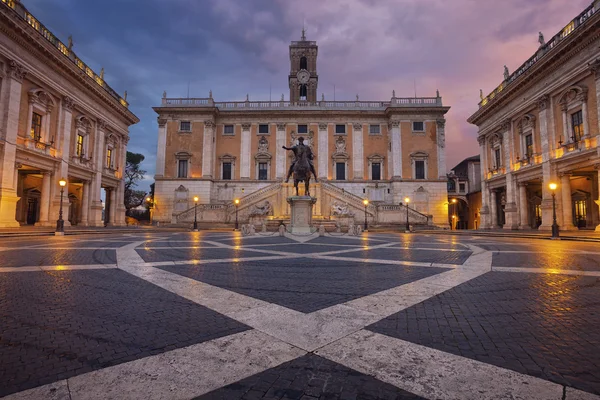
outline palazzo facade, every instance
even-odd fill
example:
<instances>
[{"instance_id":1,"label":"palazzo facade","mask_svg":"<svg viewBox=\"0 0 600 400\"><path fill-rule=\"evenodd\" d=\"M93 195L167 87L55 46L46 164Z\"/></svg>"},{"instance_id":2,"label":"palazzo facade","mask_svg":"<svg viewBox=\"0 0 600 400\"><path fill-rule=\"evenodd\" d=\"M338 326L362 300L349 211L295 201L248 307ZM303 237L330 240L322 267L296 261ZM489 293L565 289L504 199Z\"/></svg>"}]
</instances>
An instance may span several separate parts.
<instances>
[{"instance_id":1,"label":"palazzo facade","mask_svg":"<svg viewBox=\"0 0 600 400\"><path fill-rule=\"evenodd\" d=\"M599 224L600 146L600 2L594 2L547 42L540 33L540 46L537 52L511 75L505 69L505 79L493 92L481 100L478 111L469 118L469 122L479 127L479 135L482 181L481 228L530 229L550 230L553 222L552 191L548 188L551 182L558 184L556 192L557 222L562 230L593 229Z\"/></svg>"},{"instance_id":2,"label":"palazzo facade","mask_svg":"<svg viewBox=\"0 0 600 400\"><path fill-rule=\"evenodd\" d=\"M59 215L60 193L59 179L68 181L64 190L63 217L66 225L72 224L81 226L124 225L125 217L123 177L129 126L138 122L137 117L129 111L126 99L118 95L104 80L104 73L96 74L74 53L71 39L66 45L50 32L18 0L0 0L0 227L17 227L24 224L47 226L54 226ZM101 200L102 189L106 190L106 205Z\"/></svg>"},{"instance_id":3,"label":"palazzo facade","mask_svg":"<svg viewBox=\"0 0 600 400\"><path fill-rule=\"evenodd\" d=\"M164 92L161 105L154 108L158 115L158 143L153 218L162 223L187 223L194 218L194 197L199 197L198 219L202 221L231 222L235 211L232 200L240 199L239 218L245 222L256 215L276 219L289 218L289 207L285 199L292 194L291 184L283 183L293 156L281 146L292 146L301 135L315 154L314 164L320 181L310 193L317 198L314 219L337 217L362 221L364 215L363 200L368 199L370 203L366 210L370 221L377 223L403 223L405 219L404 198L409 197L411 223L448 226L445 148L445 115L449 108L442 105L441 96L425 98L399 98L394 95L386 101L341 101L318 100L317 43L305 39L304 32L301 39L290 44L289 101L256 101L220 102L213 99L212 92L205 98L168 98Z\"/></svg>"}]
</instances>

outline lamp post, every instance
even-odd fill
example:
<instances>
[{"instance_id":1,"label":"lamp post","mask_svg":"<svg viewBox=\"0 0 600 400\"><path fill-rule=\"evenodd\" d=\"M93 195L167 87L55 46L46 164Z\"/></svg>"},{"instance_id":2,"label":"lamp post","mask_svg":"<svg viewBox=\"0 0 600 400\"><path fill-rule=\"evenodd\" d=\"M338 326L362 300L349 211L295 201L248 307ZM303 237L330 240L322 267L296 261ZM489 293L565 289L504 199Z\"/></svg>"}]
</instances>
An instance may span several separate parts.
<instances>
[{"instance_id":1,"label":"lamp post","mask_svg":"<svg viewBox=\"0 0 600 400\"><path fill-rule=\"evenodd\" d=\"M409 207L408 207L410 200L407 196L404 200L406 205L406 225L405 230L406 232L410 232L409 217Z\"/></svg>"},{"instance_id":2,"label":"lamp post","mask_svg":"<svg viewBox=\"0 0 600 400\"><path fill-rule=\"evenodd\" d=\"M367 213L367 207L369 203L368 199L364 199L363 201L364 207L364 231L367 232L368 230Z\"/></svg>"},{"instance_id":3,"label":"lamp post","mask_svg":"<svg viewBox=\"0 0 600 400\"><path fill-rule=\"evenodd\" d=\"M235 226L234 231L239 231L238 218L238 209L240 201L240 200L236 198L234 201L235 207Z\"/></svg>"},{"instance_id":4,"label":"lamp post","mask_svg":"<svg viewBox=\"0 0 600 400\"><path fill-rule=\"evenodd\" d=\"M63 211L62 206L63 208L63 200L64 188L67 183L66 181L63 177L59 182L59 184L61 188L60 194L61 194L60 198L59 217L57 221L56 229L55 234L56 236L60 236L64 235L64 228Z\"/></svg>"},{"instance_id":5,"label":"lamp post","mask_svg":"<svg viewBox=\"0 0 600 400\"><path fill-rule=\"evenodd\" d=\"M194 218L193 231L198 231L197 222L197 204L199 200L199 199L196 195L194 198Z\"/></svg>"},{"instance_id":6,"label":"lamp post","mask_svg":"<svg viewBox=\"0 0 600 400\"><path fill-rule=\"evenodd\" d=\"M456 204L457 200L456 199L452 199L451 202L452 203L451 214L452 221L451 222L451 230L453 230L455 225L456 213L455 215L456 208Z\"/></svg>"},{"instance_id":7,"label":"lamp post","mask_svg":"<svg viewBox=\"0 0 600 400\"><path fill-rule=\"evenodd\" d=\"M550 182L549 187L552 192L553 215L552 234L552 238L559 238L559 227L557 223L556 214L556 210L555 191L558 185L555 183L551 183Z\"/></svg>"}]
</instances>

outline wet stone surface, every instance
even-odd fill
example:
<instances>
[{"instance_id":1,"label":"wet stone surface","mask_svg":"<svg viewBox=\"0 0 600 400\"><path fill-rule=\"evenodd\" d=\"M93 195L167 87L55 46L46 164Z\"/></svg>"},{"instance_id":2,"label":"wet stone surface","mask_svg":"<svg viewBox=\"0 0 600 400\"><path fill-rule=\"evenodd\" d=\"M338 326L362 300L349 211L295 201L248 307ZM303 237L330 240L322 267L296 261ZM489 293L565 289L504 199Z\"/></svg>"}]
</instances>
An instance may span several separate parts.
<instances>
[{"instance_id":1,"label":"wet stone surface","mask_svg":"<svg viewBox=\"0 0 600 400\"><path fill-rule=\"evenodd\" d=\"M302 258L295 258L284 260L247 261L228 264L206 264L190 266L162 266L161 269L265 301L273 303L301 312L308 313L348 301L443 272L449 270L442 268L420 268L394 265L374 264L350 261L339 261Z\"/></svg>"},{"instance_id":2,"label":"wet stone surface","mask_svg":"<svg viewBox=\"0 0 600 400\"><path fill-rule=\"evenodd\" d=\"M303 400L330 399L349 400L372 399L418 400L423 398L400 389L354 370L313 354L309 354L265 371L196 398L196 400L226 400L241 399L245 400L264 399L299 399Z\"/></svg>"},{"instance_id":3,"label":"wet stone surface","mask_svg":"<svg viewBox=\"0 0 600 400\"><path fill-rule=\"evenodd\" d=\"M0 255L0 267L42 266L55 265L71 265L94 264L116 264L116 250L93 250L81 249L73 250L69 249L65 250L40 249L28 248L29 249L3 251ZM101 245L97 247L105 247Z\"/></svg>"},{"instance_id":4,"label":"wet stone surface","mask_svg":"<svg viewBox=\"0 0 600 400\"><path fill-rule=\"evenodd\" d=\"M594 393L600 394L600 313L600 278L562 275L490 272L369 326L369 330L541 378Z\"/></svg>"},{"instance_id":5,"label":"wet stone surface","mask_svg":"<svg viewBox=\"0 0 600 400\"><path fill-rule=\"evenodd\" d=\"M0 397L9 394L95 370L244 331L249 327L117 269L110 270L31 272L21 272L0 275Z\"/></svg>"}]
</instances>

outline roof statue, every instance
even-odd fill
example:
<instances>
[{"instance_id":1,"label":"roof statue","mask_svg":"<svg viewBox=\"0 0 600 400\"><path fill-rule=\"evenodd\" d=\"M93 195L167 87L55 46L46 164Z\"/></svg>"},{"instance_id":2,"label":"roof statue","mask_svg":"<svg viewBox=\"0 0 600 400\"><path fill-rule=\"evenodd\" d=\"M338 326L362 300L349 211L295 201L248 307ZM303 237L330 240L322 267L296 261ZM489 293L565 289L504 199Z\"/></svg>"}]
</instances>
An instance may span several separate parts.
<instances>
[{"instance_id":1,"label":"roof statue","mask_svg":"<svg viewBox=\"0 0 600 400\"><path fill-rule=\"evenodd\" d=\"M540 30L538 40L540 44L540 48L541 47L545 45L545 41L543 33Z\"/></svg>"},{"instance_id":2,"label":"roof statue","mask_svg":"<svg viewBox=\"0 0 600 400\"><path fill-rule=\"evenodd\" d=\"M508 81L509 77L510 76L509 71L506 65L504 65L504 80L507 81Z\"/></svg>"}]
</instances>

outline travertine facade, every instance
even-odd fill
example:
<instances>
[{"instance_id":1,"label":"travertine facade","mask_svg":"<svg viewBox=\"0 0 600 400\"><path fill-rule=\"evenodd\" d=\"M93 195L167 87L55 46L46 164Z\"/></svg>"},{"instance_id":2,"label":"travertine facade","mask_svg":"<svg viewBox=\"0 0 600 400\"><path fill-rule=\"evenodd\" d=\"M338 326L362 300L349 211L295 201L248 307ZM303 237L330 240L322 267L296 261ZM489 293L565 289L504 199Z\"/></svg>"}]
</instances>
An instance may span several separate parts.
<instances>
[{"instance_id":1,"label":"travertine facade","mask_svg":"<svg viewBox=\"0 0 600 400\"><path fill-rule=\"evenodd\" d=\"M78 58L72 49L72 43L64 45L16 0L0 0L0 227L17 227L24 224L54 226L58 218L60 197L59 179L64 178L68 182L64 192L63 218L66 224L101 226L106 222L113 225L124 225L125 211L123 203L124 192L122 176L124 169L129 126L137 122L138 118L128 110L126 100L117 95L103 80L103 72L98 76ZM101 195L102 188L107 190L107 202L104 222Z\"/></svg>"},{"instance_id":2,"label":"travertine facade","mask_svg":"<svg viewBox=\"0 0 600 400\"><path fill-rule=\"evenodd\" d=\"M229 222L234 209L231 203L234 198L240 198L240 217L246 220L267 202L272 206L269 217L279 219L289 218L289 206L285 200L290 193L290 185L284 183L292 158L281 146L294 144L299 136L303 136L315 155L314 163L320 182L311 193L319 199L314 208L315 217L327 219L333 216L332 209L339 205L347 206L358 220L364 216L362 201L366 197L371 203L368 208L369 219L381 223L404 221L396 214L403 213L400 204L407 195L411 200L411 216L416 224L431 215L430 223L447 227L445 140L445 114L450 107L444 107L440 96L428 98L399 98L394 95L387 101L341 101L326 101L323 97L317 100L317 42L305 40L304 33L301 40L290 44L290 101L261 101L217 102L212 97L188 99L168 98L164 93L161 106L153 108L158 114L158 147L153 220L169 223L186 222L193 216L193 196L199 196L201 220Z\"/></svg>"},{"instance_id":3,"label":"travertine facade","mask_svg":"<svg viewBox=\"0 0 600 400\"><path fill-rule=\"evenodd\" d=\"M505 79L499 87L481 101L479 109L468 121L478 126L482 177L482 193L481 228L530 229L550 230L552 223L552 196L549 183L556 183L557 222L562 230L593 228L600 223L599 209L600 127L600 2L596 1L547 42L540 36L540 49L513 74L505 73Z\"/></svg>"}]
</instances>

